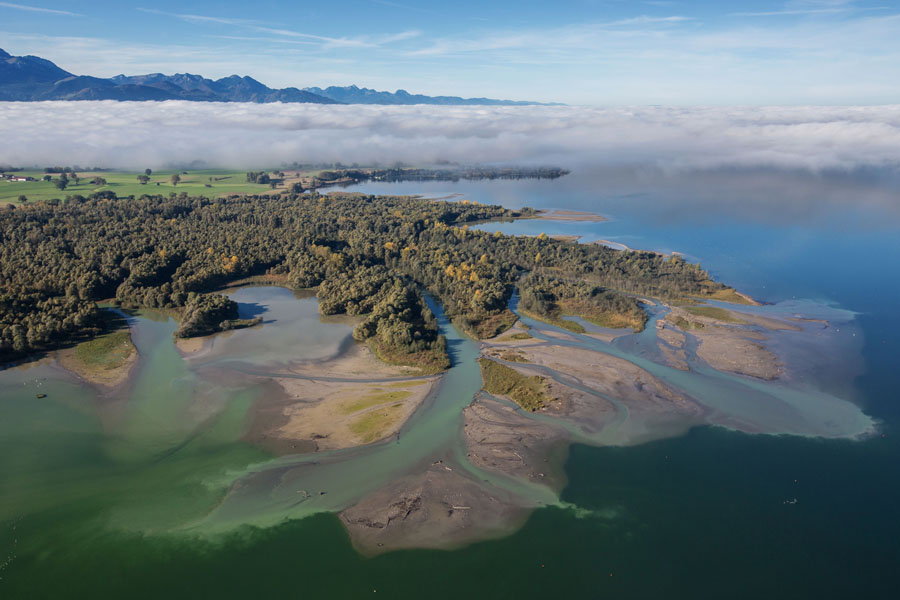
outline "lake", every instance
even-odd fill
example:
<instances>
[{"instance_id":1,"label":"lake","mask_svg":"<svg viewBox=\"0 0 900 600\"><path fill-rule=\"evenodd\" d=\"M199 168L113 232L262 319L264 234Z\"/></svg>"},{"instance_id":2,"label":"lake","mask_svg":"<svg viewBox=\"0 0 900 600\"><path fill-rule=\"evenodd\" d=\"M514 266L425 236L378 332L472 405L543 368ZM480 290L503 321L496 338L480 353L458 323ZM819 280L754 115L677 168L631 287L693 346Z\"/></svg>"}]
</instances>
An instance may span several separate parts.
<instances>
[{"instance_id":1,"label":"lake","mask_svg":"<svg viewBox=\"0 0 900 600\"><path fill-rule=\"evenodd\" d=\"M350 189L370 193L450 195L507 206L585 210L606 215L608 222L519 221L488 226L508 233L576 235L665 252L677 251L701 263L718 278L784 312L839 320L842 326L827 348L801 348L803 388L854 402L879 422L878 434L860 441L744 434L713 427L697 428L682 436L629 447L572 446L566 466L568 481L560 503L531 489L517 490L551 506L536 510L523 528L510 536L452 551L401 551L364 559L354 551L340 521L332 513L384 480L413 468L422 457L458 445L459 412L477 388L476 347L441 319L455 363L429 404L415 414L397 444L314 457L328 466L304 483L329 493L296 508L296 483L272 485L272 476L297 471L308 458L273 458L240 440L248 407L268 388L251 375L279 372L292 360L324 359L350 344L351 323L318 318L315 300L277 288L245 288L232 292L244 317L263 316L264 326L217 336L205 351L185 361L170 342L175 322L151 311L129 317L141 361L127 390L106 398L45 362L0 372L0 591L10 598L89 597L303 596L354 597L375 593L392 597L683 597L891 597L896 588L900 530L900 446L896 440L900 293L898 181L886 174L577 172L556 181L367 184ZM244 491L209 513L230 482L247 475Z\"/></svg>"}]
</instances>

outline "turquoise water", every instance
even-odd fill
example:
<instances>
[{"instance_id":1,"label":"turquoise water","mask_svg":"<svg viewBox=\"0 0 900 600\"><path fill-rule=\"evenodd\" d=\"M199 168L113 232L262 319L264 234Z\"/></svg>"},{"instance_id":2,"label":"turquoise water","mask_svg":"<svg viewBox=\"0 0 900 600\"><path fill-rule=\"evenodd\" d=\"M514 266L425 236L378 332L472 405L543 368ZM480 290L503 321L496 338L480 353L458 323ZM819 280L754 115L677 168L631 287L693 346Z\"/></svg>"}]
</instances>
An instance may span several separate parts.
<instances>
[{"instance_id":1,"label":"turquoise water","mask_svg":"<svg viewBox=\"0 0 900 600\"><path fill-rule=\"evenodd\" d=\"M878 435L859 441L783 436L755 436L706 427L676 438L625 448L572 447L566 468L569 481L560 502L548 492L494 477L490 485L509 487L542 507L512 536L451 552L403 551L365 560L354 552L338 519L332 513L394 475L453 450L460 409L478 388L474 346L442 321L455 364L436 395L403 431L398 444L317 456L323 466L307 476L303 458L274 458L240 441L250 404L269 388L243 373L279 372L293 355L312 361L338 353L349 337L349 324L319 322L313 301L274 287L236 291L244 316L260 314L269 324L216 338L210 351L184 362L170 343L173 321L136 317L135 341L142 353L141 373L123 400L98 398L89 388L44 364L0 373L0 593L4 598L274 596L357 597L374 593L396 597L632 597L751 598L894 597L900 560L900 477L897 473L896 410L898 326L897 211L883 199L897 190L893 181L754 174L698 181L576 173L556 182L476 182L424 186L427 193L460 192L474 200L597 211L614 219L604 223L527 222L526 234L543 227L582 228L581 235L620 241L634 247L680 251L701 261L722 279L773 305L761 309L825 317L842 324L827 346L791 346L804 360L791 390L854 401L881 421ZM646 350L637 336L608 350L640 360ZM378 193L410 193L424 189L417 184L374 184L364 189ZM807 210L777 214L779 188ZM297 505L297 490L328 492ZM222 496L234 479L242 480L240 492ZM36 404L35 391L49 393L45 403ZM729 380L708 385L739 385Z\"/></svg>"}]
</instances>

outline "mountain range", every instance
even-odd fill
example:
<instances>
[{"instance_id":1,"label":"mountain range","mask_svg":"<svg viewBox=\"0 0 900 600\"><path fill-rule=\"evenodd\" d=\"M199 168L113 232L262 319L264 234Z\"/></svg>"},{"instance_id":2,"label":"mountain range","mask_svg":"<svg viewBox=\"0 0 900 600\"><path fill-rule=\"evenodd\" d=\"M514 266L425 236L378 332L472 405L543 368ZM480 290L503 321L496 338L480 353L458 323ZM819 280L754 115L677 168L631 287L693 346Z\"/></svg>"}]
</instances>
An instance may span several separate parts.
<instances>
[{"instance_id":1,"label":"mountain range","mask_svg":"<svg viewBox=\"0 0 900 600\"><path fill-rule=\"evenodd\" d=\"M316 87L301 89L294 87L273 89L248 76L234 75L215 80L188 73L169 75L158 73L133 76L120 75L110 78L100 78L69 73L49 60L34 56L14 56L0 49L0 101L89 100L146 101L180 100L214 102L225 102L349 104L407 105L415 104L462 105L526 105L538 103L449 96L427 96L399 90L393 93L352 86L320 88Z\"/></svg>"}]
</instances>

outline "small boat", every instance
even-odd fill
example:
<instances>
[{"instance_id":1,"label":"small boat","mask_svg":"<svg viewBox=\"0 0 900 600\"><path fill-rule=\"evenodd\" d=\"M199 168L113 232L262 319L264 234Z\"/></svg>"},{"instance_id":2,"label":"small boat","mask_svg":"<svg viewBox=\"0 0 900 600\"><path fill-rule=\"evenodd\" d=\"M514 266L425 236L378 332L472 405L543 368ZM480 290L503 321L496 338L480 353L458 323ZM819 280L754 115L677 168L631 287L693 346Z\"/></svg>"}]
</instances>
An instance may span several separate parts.
<instances>
[{"instance_id":1,"label":"small boat","mask_svg":"<svg viewBox=\"0 0 900 600\"><path fill-rule=\"evenodd\" d=\"M41 393L40 393L35 396L39 399L42 399L47 397L47 394Z\"/></svg>"}]
</instances>

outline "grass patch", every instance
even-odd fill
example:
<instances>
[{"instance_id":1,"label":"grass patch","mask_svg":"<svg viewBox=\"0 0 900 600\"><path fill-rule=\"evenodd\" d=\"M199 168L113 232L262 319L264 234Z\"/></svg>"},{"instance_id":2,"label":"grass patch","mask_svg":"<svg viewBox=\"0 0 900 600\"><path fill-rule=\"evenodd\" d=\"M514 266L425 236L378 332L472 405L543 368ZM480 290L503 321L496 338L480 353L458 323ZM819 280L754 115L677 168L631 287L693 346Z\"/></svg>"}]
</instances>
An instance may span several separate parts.
<instances>
[{"instance_id":1,"label":"grass patch","mask_svg":"<svg viewBox=\"0 0 900 600\"><path fill-rule=\"evenodd\" d=\"M246 171L212 170L189 170L187 175L180 171L153 171L148 184L139 184L137 176L143 173L114 171L92 172L82 171L79 175L82 181L76 186L73 179L65 190L58 190L54 184L60 177L54 173L50 182L41 181L44 171L19 171L15 175L35 177L38 181L31 182L0 182L0 201L19 205L18 196L25 195L29 204L52 199L63 199L67 196L81 195L86 197L96 192L111 190L119 197L138 196L143 194L168 196L172 192L178 193L186 192L190 195L211 198L234 194L256 194L279 193L285 190L282 186L273 191L268 185L246 182ZM97 186L90 182L96 177L101 177L107 181L106 185ZM170 177L177 172L182 179L173 187Z\"/></svg>"},{"instance_id":2,"label":"grass patch","mask_svg":"<svg viewBox=\"0 0 900 600\"><path fill-rule=\"evenodd\" d=\"M533 336L526 332L519 332L509 336L508 339L517 340L522 340L533 339Z\"/></svg>"},{"instance_id":3,"label":"grass patch","mask_svg":"<svg viewBox=\"0 0 900 600\"><path fill-rule=\"evenodd\" d=\"M522 408L533 412L546 406L551 400L546 393L546 380L539 376L525 376L511 368L486 358L479 358L478 361L481 368L484 390L495 395L504 395L510 398Z\"/></svg>"},{"instance_id":4,"label":"grass patch","mask_svg":"<svg viewBox=\"0 0 900 600\"><path fill-rule=\"evenodd\" d=\"M686 311L697 316L701 316L729 323L746 324L747 322L734 316L730 311L719 307L707 306L691 306L685 308Z\"/></svg>"},{"instance_id":5,"label":"grass patch","mask_svg":"<svg viewBox=\"0 0 900 600\"><path fill-rule=\"evenodd\" d=\"M670 322L677 327L681 329L686 331L692 329L702 329L706 326L702 323L688 320L680 316L677 316L670 320Z\"/></svg>"},{"instance_id":6,"label":"grass patch","mask_svg":"<svg viewBox=\"0 0 900 600\"><path fill-rule=\"evenodd\" d=\"M421 375L430 375L440 373L450 367L450 360L446 353L424 351L416 353L404 353L389 349L372 338L369 342L369 346L376 358L388 364L399 366L408 366L418 368Z\"/></svg>"},{"instance_id":7,"label":"grass patch","mask_svg":"<svg viewBox=\"0 0 900 600\"><path fill-rule=\"evenodd\" d=\"M375 390L375 393L367 395L347 403L343 403L340 408L341 414L348 415L376 406L393 402L394 403L402 401L410 396L412 392L406 391L391 391L385 392L382 390Z\"/></svg>"},{"instance_id":8,"label":"grass patch","mask_svg":"<svg viewBox=\"0 0 900 600\"><path fill-rule=\"evenodd\" d=\"M508 351L501 351L499 355L499 359L509 362L517 362L524 363L528 362L525 358L520 352L506 350Z\"/></svg>"},{"instance_id":9,"label":"grass patch","mask_svg":"<svg viewBox=\"0 0 900 600\"><path fill-rule=\"evenodd\" d=\"M401 414L401 409L403 405L398 403L381 409L372 411L365 414L351 424L349 428L351 432L360 437L363 443L370 443L375 441L384 437L393 426Z\"/></svg>"},{"instance_id":10,"label":"grass patch","mask_svg":"<svg viewBox=\"0 0 900 600\"><path fill-rule=\"evenodd\" d=\"M74 350L75 358L84 365L93 369L108 370L120 367L131 355L135 351L128 329L103 335L77 345Z\"/></svg>"}]
</instances>

